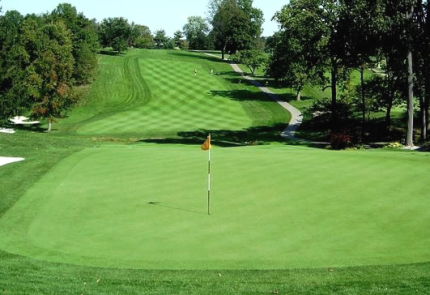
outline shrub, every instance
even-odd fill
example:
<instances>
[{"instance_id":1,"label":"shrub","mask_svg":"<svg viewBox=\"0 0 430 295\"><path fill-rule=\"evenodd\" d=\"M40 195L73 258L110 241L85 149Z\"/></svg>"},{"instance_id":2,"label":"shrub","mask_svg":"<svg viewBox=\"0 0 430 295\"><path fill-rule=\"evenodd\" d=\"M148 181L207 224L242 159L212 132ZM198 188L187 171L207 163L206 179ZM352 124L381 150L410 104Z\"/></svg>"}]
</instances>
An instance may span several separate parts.
<instances>
[{"instance_id":1,"label":"shrub","mask_svg":"<svg viewBox=\"0 0 430 295\"><path fill-rule=\"evenodd\" d=\"M352 137L347 129L342 129L342 130L330 133L330 143L331 149L337 150L346 149L346 148L351 146L352 144Z\"/></svg>"}]
</instances>

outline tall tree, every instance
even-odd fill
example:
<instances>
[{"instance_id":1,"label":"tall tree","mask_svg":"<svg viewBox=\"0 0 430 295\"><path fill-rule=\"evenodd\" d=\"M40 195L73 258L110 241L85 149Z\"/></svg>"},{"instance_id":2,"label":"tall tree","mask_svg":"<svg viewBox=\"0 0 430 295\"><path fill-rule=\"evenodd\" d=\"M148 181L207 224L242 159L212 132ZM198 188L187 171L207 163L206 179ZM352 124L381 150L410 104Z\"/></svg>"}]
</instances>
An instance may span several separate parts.
<instances>
[{"instance_id":1,"label":"tall tree","mask_svg":"<svg viewBox=\"0 0 430 295\"><path fill-rule=\"evenodd\" d=\"M184 46L184 41L182 40L183 36L182 32L180 30L176 30L174 34L173 41L176 48L182 49Z\"/></svg>"},{"instance_id":2,"label":"tall tree","mask_svg":"<svg viewBox=\"0 0 430 295\"><path fill-rule=\"evenodd\" d=\"M90 82L94 76L97 65L97 55L100 45L98 40L97 27L95 22L86 18L82 13L78 13L75 7L66 3L58 5L56 9L54 9L48 19L54 21L62 20L63 22L71 33L72 43L72 53L75 60L73 78L77 84L84 84Z\"/></svg>"},{"instance_id":3,"label":"tall tree","mask_svg":"<svg viewBox=\"0 0 430 295\"><path fill-rule=\"evenodd\" d=\"M259 40L262 31L261 28L263 21L263 14L261 10L252 6L253 0L226 0L218 1L214 0L212 7L217 7L212 19L211 18L212 30L211 35L213 36L215 45L217 47L221 50L223 60L226 52L231 53L241 50L252 49L253 45Z\"/></svg>"},{"instance_id":4,"label":"tall tree","mask_svg":"<svg viewBox=\"0 0 430 295\"><path fill-rule=\"evenodd\" d=\"M149 27L143 25L139 25L136 24L132 25L132 34L135 38L134 41L133 46L136 46L138 48L152 48L154 45L153 37Z\"/></svg>"},{"instance_id":5,"label":"tall tree","mask_svg":"<svg viewBox=\"0 0 430 295\"><path fill-rule=\"evenodd\" d=\"M190 16L187 20L187 24L184 25L183 30L186 38L189 44L189 49L207 49L208 39L209 26L203 18L199 16Z\"/></svg>"},{"instance_id":6,"label":"tall tree","mask_svg":"<svg viewBox=\"0 0 430 295\"><path fill-rule=\"evenodd\" d=\"M407 103L408 119L406 141L406 146L414 146L413 138L414 132L414 94L413 96L414 80L413 62L412 51L412 36L410 35L412 32L412 17L414 13L414 4L410 2L406 9L405 15L406 19L407 47L406 59L407 61Z\"/></svg>"},{"instance_id":7,"label":"tall tree","mask_svg":"<svg viewBox=\"0 0 430 295\"><path fill-rule=\"evenodd\" d=\"M100 25L99 30L99 36L102 46L107 47L112 47L113 50L120 53L126 50L128 45L129 40L131 36L131 27L127 20L121 17L109 18L103 20Z\"/></svg>"},{"instance_id":8,"label":"tall tree","mask_svg":"<svg viewBox=\"0 0 430 295\"><path fill-rule=\"evenodd\" d=\"M287 28L292 36L300 41L303 49L304 60L313 68L318 67L318 72L324 72L326 68L330 73L330 82L327 87L331 87L331 99L332 131L341 127L337 119L337 99L338 93L337 88L343 77L342 74L347 77L347 71L344 65L343 60L345 53L345 47L339 38L339 23L341 8L339 1L335 0L290 0L292 1L274 16L280 23L282 28Z\"/></svg>"},{"instance_id":9,"label":"tall tree","mask_svg":"<svg viewBox=\"0 0 430 295\"><path fill-rule=\"evenodd\" d=\"M22 114L29 107L25 85L25 75L24 68L28 65L30 57L20 41L22 23L25 19L18 11L7 11L5 15L0 17L0 120L5 120L14 115Z\"/></svg>"},{"instance_id":10,"label":"tall tree","mask_svg":"<svg viewBox=\"0 0 430 295\"><path fill-rule=\"evenodd\" d=\"M155 31L153 40L154 40L155 47L159 49L166 48L170 47L169 46L169 39L166 35L166 34L165 30L158 30L156 31Z\"/></svg>"},{"instance_id":11,"label":"tall tree","mask_svg":"<svg viewBox=\"0 0 430 295\"><path fill-rule=\"evenodd\" d=\"M64 111L70 108L75 102L73 98L70 94L71 86L71 77L73 73L73 67L74 61L72 53L72 43L70 33L62 22L39 24L33 19L27 18L22 26L22 33L20 37L27 52L30 52L30 63L25 70L27 74L25 84L27 87L28 98L32 100L32 117L43 118L48 119L48 131L51 131L53 120L62 116Z\"/></svg>"},{"instance_id":12,"label":"tall tree","mask_svg":"<svg viewBox=\"0 0 430 295\"><path fill-rule=\"evenodd\" d=\"M383 32L386 26L382 12L383 10L383 0L350 0L343 3L340 15L339 36L345 45L345 49L347 53L344 58L347 66L358 70L360 74L360 91L358 91L360 98L360 106L362 115L361 138L363 140L365 136L367 107L366 93L364 75L371 62L373 64L372 57L378 56L381 40L380 33Z\"/></svg>"}]
</instances>

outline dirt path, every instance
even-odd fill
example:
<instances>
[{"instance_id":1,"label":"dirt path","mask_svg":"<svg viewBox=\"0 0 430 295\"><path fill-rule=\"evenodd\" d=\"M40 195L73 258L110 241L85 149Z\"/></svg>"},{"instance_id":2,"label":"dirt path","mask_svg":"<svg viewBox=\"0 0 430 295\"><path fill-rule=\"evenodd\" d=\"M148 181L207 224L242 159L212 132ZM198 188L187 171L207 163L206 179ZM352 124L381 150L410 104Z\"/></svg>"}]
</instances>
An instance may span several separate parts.
<instances>
[{"instance_id":1,"label":"dirt path","mask_svg":"<svg viewBox=\"0 0 430 295\"><path fill-rule=\"evenodd\" d=\"M295 136L295 132L302 122L302 115L300 111L287 102L282 100L272 92L269 88L265 87L251 77L244 74L244 73L237 64L230 64L234 71L242 75L244 79L249 81L256 86L263 92L265 93L272 99L282 106L286 110L291 113L291 119L286 127L281 134L281 136L287 139L294 140L301 140Z\"/></svg>"}]
</instances>

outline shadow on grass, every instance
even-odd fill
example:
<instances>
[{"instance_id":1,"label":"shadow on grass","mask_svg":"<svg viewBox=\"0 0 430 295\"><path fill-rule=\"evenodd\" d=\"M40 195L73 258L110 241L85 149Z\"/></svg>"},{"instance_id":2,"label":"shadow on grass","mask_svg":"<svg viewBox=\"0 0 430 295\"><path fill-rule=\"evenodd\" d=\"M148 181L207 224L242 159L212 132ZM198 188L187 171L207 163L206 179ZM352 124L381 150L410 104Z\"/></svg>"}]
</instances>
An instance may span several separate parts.
<instances>
[{"instance_id":1,"label":"shadow on grass","mask_svg":"<svg viewBox=\"0 0 430 295\"><path fill-rule=\"evenodd\" d=\"M211 90L211 95L215 96L219 96L235 100L236 101L261 101L277 103L273 100L264 93L262 92L254 92L247 90L231 90L223 91L213 90L212 92Z\"/></svg>"},{"instance_id":2,"label":"shadow on grass","mask_svg":"<svg viewBox=\"0 0 430 295\"><path fill-rule=\"evenodd\" d=\"M99 53L100 55L117 56L123 56L126 54L123 52L119 53L118 51L106 50L100 50Z\"/></svg>"},{"instance_id":3,"label":"shadow on grass","mask_svg":"<svg viewBox=\"0 0 430 295\"><path fill-rule=\"evenodd\" d=\"M293 145L302 145L304 144L297 141L284 139L280 135L285 128L285 124L277 124L273 126L262 126L252 127L242 130L207 130L187 131L177 132L178 137L172 138L144 139L138 142L162 144L174 144L197 145L201 145L209 134L211 134L212 145L223 147L236 147L245 146L266 145L272 143L279 143Z\"/></svg>"},{"instance_id":4,"label":"shadow on grass","mask_svg":"<svg viewBox=\"0 0 430 295\"><path fill-rule=\"evenodd\" d=\"M42 127L42 125L40 124L29 125L13 124L4 124L9 128L11 128L16 130L27 131L37 133L46 133L47 131L47 129Z\"/></svg>"},{"instance_id":5,"label":"shadow on grass","mask_svg":"<svg viewBox=\"0 0 430 295\"><path fill-rule=\"evenodd\" d=\"M222 60L219 58L213 56L207 55L205 55L201 53L193 51L169 51L169 55L184 57L192 58L197 59L213 62L220 63L224 63L227 61Z\"/></svg>"},{"instance_id":6,"label":"shadow on grass","mask_svg":"<svg viewBox=\"0 0 430 295\"><path fill-rule=\"evenodd\" d=\"M192 210L183 208L175 207L162 204L159 202L148 202L148 205L151 205L168 209L180 211L186 212L203 215L207 215L207 212L199 211Z\"/></svg>"}]
</instances>

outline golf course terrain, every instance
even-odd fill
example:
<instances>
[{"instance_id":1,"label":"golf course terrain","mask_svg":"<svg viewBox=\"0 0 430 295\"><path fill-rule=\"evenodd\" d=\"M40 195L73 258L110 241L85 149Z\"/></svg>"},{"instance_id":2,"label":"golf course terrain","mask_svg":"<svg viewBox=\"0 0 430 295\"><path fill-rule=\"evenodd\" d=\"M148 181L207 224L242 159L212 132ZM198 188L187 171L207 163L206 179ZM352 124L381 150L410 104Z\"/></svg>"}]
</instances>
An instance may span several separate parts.
<instances>
[{"instance_id":1,"label":"golf course terrain","mask_svg":"<svg viewBox=\"0 0 430 295\"><path fill-rule=\"evenodd\" d=\"M228 63L202 53L158 50L131 50L121 55L100 55L97 79L87 88L79 105L58 122L51 133L44 133L44 126L20 128L15 134L0 134L0 156L25 157L24 161L0 167L0 294L430 294L430 224L428 182L430 153L405 150L379 149L335 151L284 140L280 135L290 118L290 114L250 83L234 72ZM199 148L210 132L212 137L210 209L207 194L208 152Z\"/></svg>"}]
</instances>

